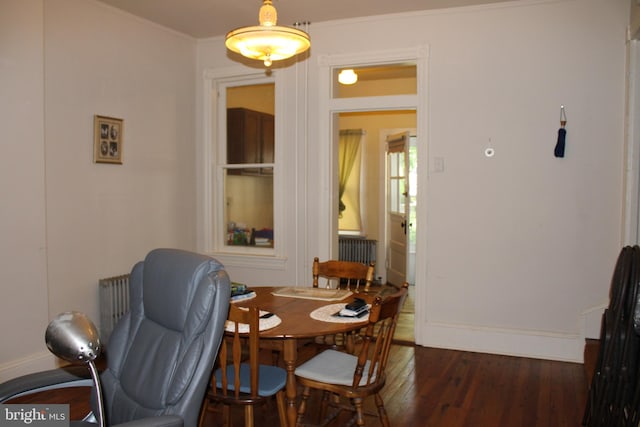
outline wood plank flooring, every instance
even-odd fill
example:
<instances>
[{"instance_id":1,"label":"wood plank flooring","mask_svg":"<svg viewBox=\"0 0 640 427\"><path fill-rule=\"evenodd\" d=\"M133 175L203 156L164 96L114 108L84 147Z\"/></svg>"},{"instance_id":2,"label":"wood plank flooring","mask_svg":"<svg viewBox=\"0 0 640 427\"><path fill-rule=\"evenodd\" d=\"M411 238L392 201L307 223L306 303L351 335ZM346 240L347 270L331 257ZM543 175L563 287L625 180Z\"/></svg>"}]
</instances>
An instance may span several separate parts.
<instances>
[{"instance_id":1,"label":"wood plank flooring","mask_svg":"<svg viewBox=\"0 0 640 427\"><path fill-rule=\"evenodd\" d=\"M386 384L382 394L392 426L451 427L575 427L581 425L588 387L584 366L579 364L400 345L393 345ZM278 426L275 403L264 406L256 409L256 426ZM53 400L46 403L61 403L66 397L63 392L52 392ZM212 413L205 419L205 425L211 427L221 425ZM374 418L367 418L367 425L376 426L381 424ZM308 410L310 422L317 408L312 405ZM76 392L76 400L87 397L86 392ZM346 417L341 417L334 425L339 426L344 425ZM238 422L234 425L242 425L241 413L235 412ZM372 402L367 402L366 407L372 410ZM75 411L81 410L76 403Z\"/></svg>"},{"instance_id":2,"label":"wood plank flooring","mask_svg":"<svg viewBox=\"0 0 640 427\"><path fill-rule=\"evenodd\" d=\"M394 336L394 342L404 344L408 344L413 345L415 342L414 328L415 308L415 286L411 285L408 289L409 289L407 297L401 311Z\"/></svg>"}]
</instances>

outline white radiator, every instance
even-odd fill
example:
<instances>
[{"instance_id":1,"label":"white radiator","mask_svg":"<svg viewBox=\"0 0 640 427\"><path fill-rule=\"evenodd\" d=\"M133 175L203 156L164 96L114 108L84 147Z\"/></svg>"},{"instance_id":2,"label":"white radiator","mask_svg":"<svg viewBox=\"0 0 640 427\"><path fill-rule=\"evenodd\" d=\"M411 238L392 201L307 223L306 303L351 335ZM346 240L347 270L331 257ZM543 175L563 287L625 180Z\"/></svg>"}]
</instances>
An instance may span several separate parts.
<instances>
[{"instance_id":1,"label":"white radiator","mask_svg":"<svg viewBox=\"0 0 640 427\"><path fill-rule=\"evenodd\" d=\"M376 253L377 241L368 239L353 238L339 237L339 260L348 261L354 261L364 263L364 264L375 263L376 259Z\"/></svg>"},{"instance_id":2,"label":"white radiator","mask_svg":"<svg viewBox=\"0 0 640 427\"><path fill-rule=\"evenodd\" d=\"M100 338L103 344L106 344L117 322L125 313L129 311L129 274L100 279L99 284L100 316Z\"/></svg>"}]
</instances>

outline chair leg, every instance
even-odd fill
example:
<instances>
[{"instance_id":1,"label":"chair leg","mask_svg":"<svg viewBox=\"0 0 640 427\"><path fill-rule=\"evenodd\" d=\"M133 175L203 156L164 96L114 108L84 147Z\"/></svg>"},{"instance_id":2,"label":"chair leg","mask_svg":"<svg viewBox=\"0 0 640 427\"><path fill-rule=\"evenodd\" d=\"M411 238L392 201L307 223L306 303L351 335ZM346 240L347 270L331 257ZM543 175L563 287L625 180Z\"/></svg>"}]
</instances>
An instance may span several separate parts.
<instances>
[{"instance_id":1,"label":"chair leg","mask_svg":"<svg viewBox=\"0 0 640 427\"><path fill-rule=\"evenodd\" d=\"M354 398L353 401L353 406L355 407L356 415L356 425L360 426L364 426L365 425L363 408L363 399L361 398Z\"/></svg>"},{"instance_id":2,"label":"chair leg","mask_svg":"<svg viewBox=\"0 0 640 427\"><path fill-rule=\"evenodd\" d=\"M303 421L304 416L306 409L307 401L310 395L310 388L308 387L304 387L302 394L301 399L299 406L298 411L296 422L296 426L301 426Z\"/></svg>"},{"instance_id":3,"label":"chair leg","mask_svg":"<svg viewBox=\"0 0 640 427\"><path fill-rule=\"evenodd\" d=\"M223 427L230 427L231 425L231 413L229 405L223 405L223 412L222 416L223 420Z\"/></svg>"},{"instance_id":4,"label":"chair leg","mask_svg":"<svg viewBox=\"0 0 640 427\"><path fill-rule=\"evenodd\" d=\"M287 414L285 400L285 393L281 390L276 394L276 398L277 404L280 423L280 427L287 427Z\"/></svg>"},{"instance_id":5,"label":"chair leg","mask_svg":"<svg viewBox=\"0 0 640 427\"><path fill-rule=\"evenodd\" d=\"M390 427L390 426L387 414L385 409L383 400L379 393L375 393L374 397L375 399L375 403L377 407L380 420L381 424L385 427Z\"/></svg>"},{"instance_id":6,"label":"chair leg","mask_svg":"<svg viewBox=\"0 0 640 427\"><path fill-rule=\"evenodd\" d=\"M246 405L245 408L245 427L254 427L254 416L253 405Z\"/></svg>"},{"instance_id":7,"label":"chair leg","mask_svg":"<svg viewBox=\"0 0 640 427\"><path fill-rule=\"evenodd\" d=\"M329 402L330 393L327 391L323 391L321 400L320 405L320 410L319 417L320 415L320 420L325 420L327 416L327 414Z\"/></svg>"}]
</instances>

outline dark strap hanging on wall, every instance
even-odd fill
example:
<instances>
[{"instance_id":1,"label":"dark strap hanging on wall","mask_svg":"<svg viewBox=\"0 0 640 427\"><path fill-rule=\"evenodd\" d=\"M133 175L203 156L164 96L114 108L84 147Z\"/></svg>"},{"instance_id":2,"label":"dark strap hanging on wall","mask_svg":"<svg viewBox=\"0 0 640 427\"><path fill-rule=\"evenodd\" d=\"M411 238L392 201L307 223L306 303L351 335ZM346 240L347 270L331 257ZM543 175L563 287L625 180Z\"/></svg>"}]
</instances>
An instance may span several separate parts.
<instances>
[{"instance_id":1,"label":"dark strap hanging on wall","mask_svg":"<svg viewBox=\"0 0 640 427\"><path fill-rule=\"evenodd\" d=\"M555 147L554 152L555 157L562 158L564 157L565 146L566 132L565 126L567 122L564 107L562 104L560 114L560 123L561 127L558 131L558 135L557 142Z\"/></svg>"}]
</instances>

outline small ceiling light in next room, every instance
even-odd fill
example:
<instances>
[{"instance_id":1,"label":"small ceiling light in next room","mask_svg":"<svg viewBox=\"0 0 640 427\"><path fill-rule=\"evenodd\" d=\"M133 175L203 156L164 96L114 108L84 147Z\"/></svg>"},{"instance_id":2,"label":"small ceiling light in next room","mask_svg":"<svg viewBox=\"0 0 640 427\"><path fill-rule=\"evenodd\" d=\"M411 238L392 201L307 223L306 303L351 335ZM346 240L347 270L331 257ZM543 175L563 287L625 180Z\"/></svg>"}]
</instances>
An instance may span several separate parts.
<instances>
[{"instance_id":1,"label":"small ceiling light in next room","mask_svg":"<svg viewBox=\"0 0 640 427\"><path fill-rule=\"evenodd\" d=\"M346 85L350 85L356 83L358 79L358 75L355 73L353 69L344 69L339 73L338 78L339 83Z\"/></svg>"}]
</instances>

